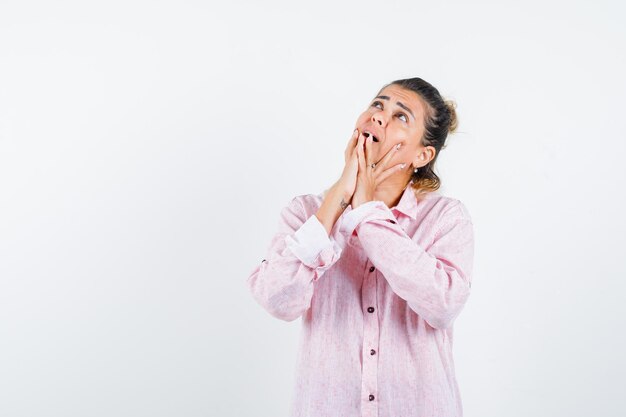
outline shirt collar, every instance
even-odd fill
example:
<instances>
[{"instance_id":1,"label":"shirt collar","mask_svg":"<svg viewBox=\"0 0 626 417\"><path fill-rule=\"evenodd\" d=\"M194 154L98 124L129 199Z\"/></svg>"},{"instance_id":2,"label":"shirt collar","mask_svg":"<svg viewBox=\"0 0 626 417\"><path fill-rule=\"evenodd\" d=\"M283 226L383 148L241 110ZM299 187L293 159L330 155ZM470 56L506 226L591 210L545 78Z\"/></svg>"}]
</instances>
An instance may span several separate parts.
<instances>
[{"instance_id":1,"label":"shirt collar","mask_svg":"<svg viewBox=\"0 0 626 417\"><path fill-rule=\"evenodd\" d=\"M391 210L396 210L410 217L415 220L417 216L417 200L414 189L411 185L413 181L409 181L409 182L405 188L401 197L397 205L391 208Z\"/></svg>"}]
</instances>

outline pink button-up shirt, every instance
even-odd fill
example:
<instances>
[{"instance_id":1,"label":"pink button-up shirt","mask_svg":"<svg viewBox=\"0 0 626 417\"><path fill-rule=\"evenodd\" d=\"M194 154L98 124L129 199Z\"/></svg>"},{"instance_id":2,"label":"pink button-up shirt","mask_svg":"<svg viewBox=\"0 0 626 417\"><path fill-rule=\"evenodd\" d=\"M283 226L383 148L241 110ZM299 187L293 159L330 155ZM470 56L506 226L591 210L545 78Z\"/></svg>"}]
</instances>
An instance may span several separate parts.
<instances>
[{"instance_id":1,"label":"pink button-up shirt","mask_svg":"<svg viewBox=\"0 0 626 417\"><path fill-rule=\"evenodd\" d=\"M462 403L455 375L453 356L453 323L467 301L471 289L474 245L472 220L466 207L459 200L441 195L437 190L417 199L411 187L407 185L397 206L389 209L383 201L370 201L354 209L349 205L334 225L330 237L315 215L323 200L323 194L298 195L282 210L277 232L271 241L265 258L254 268L246 282L255 300L274 317L287 321L303 318L290 417L462 417Z\"/></svg>"}]
</instances>

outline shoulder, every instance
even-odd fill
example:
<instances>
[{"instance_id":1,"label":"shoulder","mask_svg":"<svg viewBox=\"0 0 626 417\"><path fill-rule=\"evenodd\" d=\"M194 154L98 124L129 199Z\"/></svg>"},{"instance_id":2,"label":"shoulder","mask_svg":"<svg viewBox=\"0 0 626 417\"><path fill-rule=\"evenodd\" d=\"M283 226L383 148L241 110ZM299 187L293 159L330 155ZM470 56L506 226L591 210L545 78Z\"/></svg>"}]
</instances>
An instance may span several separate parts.
<instances>
[{"instance_id":1,"label":"shoulder","mask_svg":"<svg viewBox=\"0 0 626 417\"><path fill-rule=\"evenodd\" d=\"M429 201L431 208L438 212L440 221L444 223L451 222L467 221L472 223L472 218L469 210L466 204L459 199L454 197L445 195L438 191L432 192L422 198L426 201Z\"/></svg>"},{"instance_id":2,"label":"shoulder","mask_svg":"<svg viewBox=\"0 0 626 417\"><path fill-rule=\"evenodd\" d=\"M461 200L452 197L448 197L449 200L447 205L449 214L449 216L459 221L463 220L467 221L472 222L472 218L468 208Z\"/></svg>"}]
</instances>

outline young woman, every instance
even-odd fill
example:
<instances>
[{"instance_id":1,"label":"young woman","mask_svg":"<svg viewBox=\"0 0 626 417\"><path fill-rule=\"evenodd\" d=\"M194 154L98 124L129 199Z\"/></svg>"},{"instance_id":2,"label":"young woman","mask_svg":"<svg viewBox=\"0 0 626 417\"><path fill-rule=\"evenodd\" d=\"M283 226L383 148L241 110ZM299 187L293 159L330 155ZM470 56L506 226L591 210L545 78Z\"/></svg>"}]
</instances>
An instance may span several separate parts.
<instances>
[{"instance_id":1,"label":"young woman","mask_svg":"<svg viewBox=\"0 0 626 417\"><path fill-rule=\"evenodd\" d=\"M295 196L282 211L277 232L271 241L266 256L247 278L247 284L255 300L274 317L287 321L303 318L291 417L311 417L458 417L462 416L462 406L453 361L453 324L467 300L471 290L474 244L472 219L463 202L439 193L440 182L433 167L449 133L457 128L455 104L443 98L435 87L419 77L395 81L383 87L359 118L345 152L346 167L336 183L323 193Z\"/></svg>"}]
</instances>

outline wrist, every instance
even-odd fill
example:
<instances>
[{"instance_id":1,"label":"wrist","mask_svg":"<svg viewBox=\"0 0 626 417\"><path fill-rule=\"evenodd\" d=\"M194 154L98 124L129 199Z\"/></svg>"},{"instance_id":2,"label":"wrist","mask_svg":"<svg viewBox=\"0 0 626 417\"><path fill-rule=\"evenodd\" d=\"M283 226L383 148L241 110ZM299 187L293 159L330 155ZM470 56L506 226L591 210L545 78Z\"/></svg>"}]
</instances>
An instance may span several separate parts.
<instances>
[{"instance_id":1,"label":"wrist","mask_svg":"<svg viewBox=\"0 0 626 417\"><path fill-rule=\"evenodd\" d=\"M341 197L346 204L345 203L346 207L350 203L352 198L352 194L347 191L346 192L346 188L341 181L342 180L339 180L333 185L332 190L337 196Z\"/></svg>"}]
</instances>

